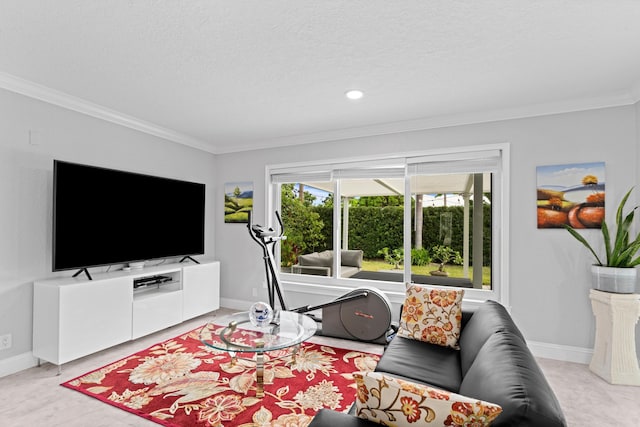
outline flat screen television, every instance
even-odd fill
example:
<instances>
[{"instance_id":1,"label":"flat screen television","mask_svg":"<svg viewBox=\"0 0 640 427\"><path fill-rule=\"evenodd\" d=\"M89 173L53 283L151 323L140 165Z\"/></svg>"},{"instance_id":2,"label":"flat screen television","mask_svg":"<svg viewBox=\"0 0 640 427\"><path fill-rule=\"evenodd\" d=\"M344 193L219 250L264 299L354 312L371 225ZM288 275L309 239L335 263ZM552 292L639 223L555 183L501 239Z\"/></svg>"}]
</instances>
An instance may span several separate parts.
<instances>
[{"instance_id":1,"label":"flat screen television","mask_svg":"<svg viewBox=\"0 0 640 427\"><path fill-rule=\"evenodd\" d=\"M205 184L54 160L53 175L53 271L77 269L87 272L86 268L107 265L137 262L163 258L204 254Z\"/></svg>"}]
</instances>

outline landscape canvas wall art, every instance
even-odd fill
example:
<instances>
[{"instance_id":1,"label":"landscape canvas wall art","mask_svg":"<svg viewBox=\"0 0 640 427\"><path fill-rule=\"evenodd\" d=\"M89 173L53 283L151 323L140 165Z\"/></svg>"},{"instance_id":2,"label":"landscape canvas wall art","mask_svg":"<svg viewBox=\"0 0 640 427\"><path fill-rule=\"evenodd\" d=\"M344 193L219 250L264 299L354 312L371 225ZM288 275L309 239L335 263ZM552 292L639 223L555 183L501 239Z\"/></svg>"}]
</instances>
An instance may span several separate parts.
<instances>
[{"instance_id":1,"label":"landscape canvas wall art","mask_svg":"<svg viewBox=\"0 0 640 427\"><path fill-rule=\"evenodd\" d=\"M576 229L589 228L600 228L605 217L605 162L595 162L591 163L585 163L539 166L537 168L537 228L563 228L566 224Z\"/></svg>"},{"instance_id":2,"label":"landscape canvas wall art","mask_svg":"<svg viewBox=\"0 0 640 427\"><path fill-rule=\"evenodd\" d=\"M252 210L253 204L253 182L229 182L231 183L225 183L224 189L225 205L225 223L248 223L248 213Z\"/></svg>"}]
</instances>

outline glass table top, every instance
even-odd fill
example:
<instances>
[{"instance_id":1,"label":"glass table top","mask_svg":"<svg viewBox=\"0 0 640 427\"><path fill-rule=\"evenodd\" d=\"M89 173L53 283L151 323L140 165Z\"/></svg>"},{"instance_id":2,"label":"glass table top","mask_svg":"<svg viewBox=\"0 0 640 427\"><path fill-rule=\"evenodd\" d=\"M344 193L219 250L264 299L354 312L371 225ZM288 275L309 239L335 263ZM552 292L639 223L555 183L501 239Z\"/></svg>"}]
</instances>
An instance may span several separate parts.
<instances>
[{"instance_id":1,"label":"glass table top","mask_svg":"<svg viewBox=\"0 0 640 427\"><path fill-rule=\"evenodd\" d=\"M206 345L215 349L233 352L249 352L260 353L292 347L301 343L314 335L317 328L315 321L306 315L287 311L276 310L272 322L266 326L261 327L255 326L250 322L248 312L240 312L214 319L205 325L200 332L200 340Z\"/></svg>"}]
</instances>

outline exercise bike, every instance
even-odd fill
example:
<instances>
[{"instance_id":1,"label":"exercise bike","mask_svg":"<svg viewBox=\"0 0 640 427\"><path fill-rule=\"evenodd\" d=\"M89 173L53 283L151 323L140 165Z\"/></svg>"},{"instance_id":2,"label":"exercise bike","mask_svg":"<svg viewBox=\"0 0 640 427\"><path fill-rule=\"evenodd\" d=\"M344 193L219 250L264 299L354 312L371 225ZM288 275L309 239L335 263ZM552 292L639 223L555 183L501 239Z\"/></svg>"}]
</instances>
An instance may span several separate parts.
<instances>
[{"instance_id":1,"label":"exercise bike","mask_svg":"<svg viewBox=\"0 0 640 427\"><path fill-rule=\"evenodd\" d=\"M275 245L279 242L285 240L284 227L280 215L276 210L275 214L280 227L280 233L270 227L253 224L251 212L249 214L247 227L251 237L262 249L265 269L269 302L270 306L275 309L276 296L282 310L295 312L307 315L323 326L316 334L327 336L384 344L392 337L396 329L391 323L391 304L385 294L373 287L363 287L357 288L331 301L317 305L308 305L288 310L280 288L277 265L275 261ZM318 318L310 312L322 309L322 319Z\"/></svg>"}]
</instances>

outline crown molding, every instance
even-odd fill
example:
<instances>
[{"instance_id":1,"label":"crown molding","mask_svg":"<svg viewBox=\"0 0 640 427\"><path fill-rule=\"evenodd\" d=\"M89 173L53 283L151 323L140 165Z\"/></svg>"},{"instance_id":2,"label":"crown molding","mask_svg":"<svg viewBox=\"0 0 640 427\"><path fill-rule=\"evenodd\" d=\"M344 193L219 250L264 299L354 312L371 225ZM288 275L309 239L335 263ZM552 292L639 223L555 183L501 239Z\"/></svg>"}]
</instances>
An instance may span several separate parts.
<instances>
[{"instance_id":1,"label":"crown molding","mask_svg":"<svg viewBox=\"0 0 640 427\"><path fill-rule=\"evenodd\" d=\"M516 119L630 105L640 102L640 80L628 91L605 96L515 107L510 108L437 116L418 119L312 133L243 142L227 147L211 145L185 134L108 108L88 101L0 71L0 88L119 125L213 154L224 154L297 145L325 142L441 128Z\"/></svg>"},{"instance_id":2,"label":"crown molding","mask_svg":"<svg viewBox=\"0 0 640 427\"><path fill-rule=\"evenodd\" d=\"M640 101L640 81L632 90L605 96L523 106L501 109L453 114L353 128L348 128L310 134L303 134L249 142L225 149L224 147L218 149L215 153L220 154L314 143L352 139L398 133L420 131L448 127L478 124L485 123L583 111L631 105Z\"/></svg>"},{"instance_id":3,"label":"crown molding","mask_svg":"<svg viewBox=\"0 0 640 427\"><path fill-rule=\"evenodd\" d=\"M0 71L0 88L70 110L132 129L170 141L208 152L214 153L213 148L204 142L190 136L120 112L91 102L12 75Z\"/></svg>"}]
</instances>

